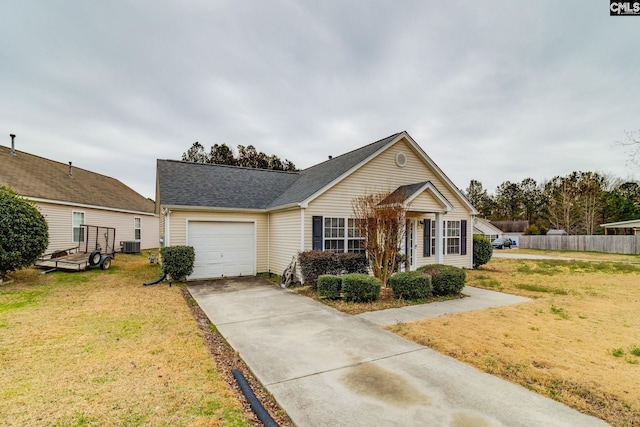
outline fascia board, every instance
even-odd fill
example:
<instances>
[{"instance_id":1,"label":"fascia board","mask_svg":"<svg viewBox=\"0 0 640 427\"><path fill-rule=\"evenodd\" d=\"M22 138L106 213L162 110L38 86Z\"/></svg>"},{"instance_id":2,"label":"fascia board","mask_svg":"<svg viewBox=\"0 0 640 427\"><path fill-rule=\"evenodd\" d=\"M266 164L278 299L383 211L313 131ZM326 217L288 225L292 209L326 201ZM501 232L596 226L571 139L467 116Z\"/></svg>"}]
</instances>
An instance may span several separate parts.
<instances>
[{"instance_id":1,"label":"fascia board","mask_svg":"<svg viewBox=\"0 0 640 427\"><path fill-rule=\"evenodd\" d=\"M348 170L337 178L314 193L301 202L300 207L307 208L310 203L317 198L336 185L366 164L392 146L404 137L408 137L407 132L402 132L384 146Z\"/></svg>"},{"instance_id":2,"label":"fascia board","mask_svg":"<svg viewBox=\"0 0 640 427\"><path fill-rule=\"evenodd\" d=\"M455 209L453 206L439 190L429 181L409 198L404 202L405 208L409 206L411 202L421 195L425 190L429 190L435 197L443 206L445 212L449 212Z\"/></svg>"},{"instance_id":3,"label":"fascia board","mask_svg":"<svg viewBox=\"0 0 640 427\"><path fill-rule=\"evenodd\" d=\"M448 177L426 153L422 149L415 141L412 137L405 132L400 135L406 138L417 154L422 157L425 162L434 169L439 178L443 180L450 188L450 189L468 208L471 212L471 215L477 215L478 211L473 206L466 197L453 183Z\"/></svg>"},{"instance_id":4,"label":"fascia board","mask_svg":"<svg viewBox=\"0 0 640 427\"><path fill-rule=\"evenodd\" d=\"M33 197L23 196L26 199L35 202L51 204L56 205L76 207L108 211L131 214L152 216L156 216L155 212L142 211L123 209L117 208L86 204L63 201Z\"/></svg>"}]
</instances>

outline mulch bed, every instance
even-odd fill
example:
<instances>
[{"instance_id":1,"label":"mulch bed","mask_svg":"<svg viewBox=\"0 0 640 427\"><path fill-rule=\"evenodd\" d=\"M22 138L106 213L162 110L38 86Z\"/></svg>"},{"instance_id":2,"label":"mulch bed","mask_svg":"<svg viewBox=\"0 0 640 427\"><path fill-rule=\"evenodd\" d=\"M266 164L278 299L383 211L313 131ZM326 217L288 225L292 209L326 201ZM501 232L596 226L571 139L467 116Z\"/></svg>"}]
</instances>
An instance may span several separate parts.
<instances>
[{"instance_id":1,"label":"mulch bed","mask_svg":"<svg viewBox=\"0 0 640 427\"><path fill-rule=\"evenodd\" d=\"M278 404L275 399L260 383L237 353L218 332L212 329L210 320L193 299L187 288L182 287L182 294L191 310L192 314L196 320L205 340L206 344L216 363L223 379L230 384L236 396L241 403L247 416L254 421L254 427L263 425L254 414L231 372L235 368L242 372L257 398L280 427L295 427L295 425L286 413Z\"/></svg>"}]
</instances>

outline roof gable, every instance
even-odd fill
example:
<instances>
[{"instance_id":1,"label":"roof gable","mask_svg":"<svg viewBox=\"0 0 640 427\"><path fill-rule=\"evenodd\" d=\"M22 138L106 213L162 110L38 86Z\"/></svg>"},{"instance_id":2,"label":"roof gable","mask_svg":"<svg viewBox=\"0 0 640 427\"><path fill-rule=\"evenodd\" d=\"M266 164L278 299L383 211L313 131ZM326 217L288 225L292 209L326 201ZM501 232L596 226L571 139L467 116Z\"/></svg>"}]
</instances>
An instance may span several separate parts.
<instances>
[{"instance_id":1,"label":"roof gable","mask_svg":"<svg viewBox=\"0 0 640 427\"><path fill-rule=\"evenodd\" d=\"M383 204L387 199L392 201L401 200L405 208L409 207L414 200L421 196L424 192L428 191L437 202L442 206L443 212L448 212L453 210L453 206L430 181L425 181L423 182L400 186L389 195L386 199L381 202Z\"/></svg>"},{"instance_id":2,"label":"roof gable","mask_svg":"<svg viewBox=\"0 0 640 427\"><path fill-rule=\"evenodd\" d=\"M316 198L323 194L398 142L405 140L416 154L421 159L462 203L473 214L478 214L468 200L407 133L403 131L377 141L298 172L288 172L168 160L158 160L157 166L159 202L163 205L210 207L235 209L276 209L292 205L305 206ZM431 184L428 188L448 211L452 208L451 203Z\"/></svg>"},{"instance_id":3,"label":"roof gable","mask_svg":"<svg viewBox=\"0 0 640 427\"><path fill-rule=\"evenodd\" d=\"M11 155L11 149L0 145L0 185L8 186L24 197L44 200L138 212L152 213L156 210L154 202L146 198L116 179L73 166L71 177L69 171L69 165L16 150L16 155Z\"/></svg>"}]
</instances>

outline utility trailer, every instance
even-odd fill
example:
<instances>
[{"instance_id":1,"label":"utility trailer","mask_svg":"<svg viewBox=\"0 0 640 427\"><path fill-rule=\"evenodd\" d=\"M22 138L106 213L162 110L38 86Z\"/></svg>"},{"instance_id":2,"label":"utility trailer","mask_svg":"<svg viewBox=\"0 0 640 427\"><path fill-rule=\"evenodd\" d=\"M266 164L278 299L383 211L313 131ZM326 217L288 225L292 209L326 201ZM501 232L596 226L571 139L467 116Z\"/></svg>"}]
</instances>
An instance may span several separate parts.
<instances>
[{"instance_id":1,"label":"utility trailer","mask_svg":"<svg viewBox=\"0 0 640 427\"><path fill-rule=\"evenodd\" d=\"M115 237L116 229L111 227L96 226L88 225L81 225L80 232L80 242L78 246L67 249L57 250L43 255L35 262L35 266L48 269L43 274L56 270L75 271L81 271L91 267L98 266L105 271L110 268L111 262L115 257Z\"/></svg>"}]
</instances>

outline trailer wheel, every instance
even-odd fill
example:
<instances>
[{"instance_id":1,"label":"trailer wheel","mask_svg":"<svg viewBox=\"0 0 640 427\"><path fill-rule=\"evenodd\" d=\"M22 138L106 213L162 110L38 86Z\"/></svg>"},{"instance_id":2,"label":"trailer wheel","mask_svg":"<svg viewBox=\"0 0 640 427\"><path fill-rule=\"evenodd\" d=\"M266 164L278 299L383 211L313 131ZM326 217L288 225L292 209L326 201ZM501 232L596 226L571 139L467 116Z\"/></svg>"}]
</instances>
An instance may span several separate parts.
<instances>
[{"instance_id":1,"label":"trailer wheel","mask_svg":"<svg viewBox=\"0 0 640 427\"><path fill-rule=\"evenodd\" d=\"M107 256L102 260L100 264L100 268L103 270L106 270L110 268L111 262L111 258Z\"/></svg>"},{"instance_id":2,"label":"trailer wheel","mask_svg":"<svg viewBox=\"0 0 640 427\"><path fill-rule=\"evenodd\" d=\"M96 249L89 255L89 265L94 266L98 265L100 263L101 259L101 257L100 250Z\"/></svg>"}]
</instances>

